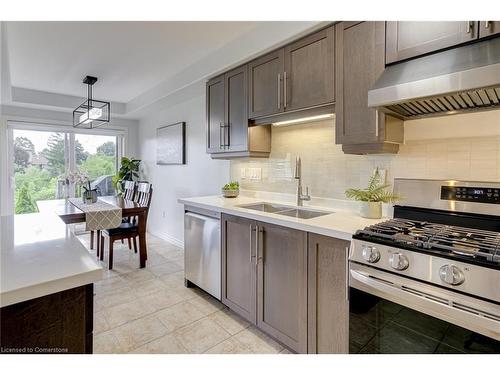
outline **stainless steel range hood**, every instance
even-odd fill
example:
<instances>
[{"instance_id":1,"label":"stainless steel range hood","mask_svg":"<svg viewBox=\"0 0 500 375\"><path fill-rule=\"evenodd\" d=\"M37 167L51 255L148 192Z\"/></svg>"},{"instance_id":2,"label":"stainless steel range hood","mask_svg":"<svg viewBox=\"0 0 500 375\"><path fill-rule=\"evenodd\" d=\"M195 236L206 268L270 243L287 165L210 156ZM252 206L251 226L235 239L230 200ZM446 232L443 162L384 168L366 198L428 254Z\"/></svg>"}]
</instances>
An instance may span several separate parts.
<instances>
[{"instance_id":1,"label":"stainless steel range hood","mask_svg":"<svg viewBox=\"0 0 500 375\"><path fill-rule=\"evenodd\" d=\"M409 119L458 113L465 111L473 111L500 108L500 38L486 41L449 50L387 67L383 73L368 93L368 105L403 119Z\"/></svg>"}]
</instances>

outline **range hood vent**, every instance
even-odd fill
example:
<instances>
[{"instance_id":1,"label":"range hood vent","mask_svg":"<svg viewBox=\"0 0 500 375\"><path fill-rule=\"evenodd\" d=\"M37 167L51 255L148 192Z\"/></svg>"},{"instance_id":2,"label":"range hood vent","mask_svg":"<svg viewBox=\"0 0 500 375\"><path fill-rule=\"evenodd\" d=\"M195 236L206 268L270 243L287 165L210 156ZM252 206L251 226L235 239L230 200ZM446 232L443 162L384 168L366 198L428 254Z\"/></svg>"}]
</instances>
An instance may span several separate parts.
<instances>
[{"instance_id":1,"label":"range hood vent","mask_svg":"<svg viewBox=\"0 0 500 375\"><path fill-rule=\"evenodd\" d=\"M461 47L387 67L368 94L368 105L403 119L409 119L459 113L464 112L500 108L500 38Z\"/></svg>"}]
</instances>

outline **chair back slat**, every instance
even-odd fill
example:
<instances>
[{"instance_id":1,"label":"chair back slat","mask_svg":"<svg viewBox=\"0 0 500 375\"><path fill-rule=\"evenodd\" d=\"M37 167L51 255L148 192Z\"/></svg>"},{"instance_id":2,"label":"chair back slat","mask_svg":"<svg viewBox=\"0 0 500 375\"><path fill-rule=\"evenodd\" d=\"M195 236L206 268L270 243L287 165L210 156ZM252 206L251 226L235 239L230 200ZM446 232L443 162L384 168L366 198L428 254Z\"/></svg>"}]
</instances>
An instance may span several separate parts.
<instances>
[{"instance_id":1,"label":"chair back slat","mask_svg":"<svg viewBox=\"0 0 500 375\"><path fill-rule=\"evenodd\" d=\"M123 199L132 200L134 199L135 191L135 181L125 181L125 183L123 195Z\"/></svg>"},{"instance_id":2,"label":"chair back slat","mask_svg":"<svg viewBox=\"0 0 500 375\"><path fill-rule=\"evenodd\" d=\"M134 201L142 205L146 205L149 207L151 201L152 189L152 185L147 182L138 182L137 185L137 192Z\"/></svg>"}]
</instances>

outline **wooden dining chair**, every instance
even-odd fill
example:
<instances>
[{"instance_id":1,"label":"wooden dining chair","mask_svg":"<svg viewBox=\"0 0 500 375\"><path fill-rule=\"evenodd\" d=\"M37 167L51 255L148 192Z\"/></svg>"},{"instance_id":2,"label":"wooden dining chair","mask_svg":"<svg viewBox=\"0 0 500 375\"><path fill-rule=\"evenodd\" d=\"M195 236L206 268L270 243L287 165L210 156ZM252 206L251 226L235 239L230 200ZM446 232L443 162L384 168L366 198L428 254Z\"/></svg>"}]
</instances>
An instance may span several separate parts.
<instances>
[{"instance_id":1,"label":"wooden dining chair","mask_svg":"<svg viewBox=\"0 0 500 375\"><path fill-rule=\"evenodd\" d=\"M123 197L124 199L133 200L135 195L135 191L136 183L135 181L124 181L124 186ZM98 258L100 253L99 249L101 238L101 234L99 230L98 230L96 234L97 253L96 253ZM94 249L94 231L90 231L90 249ZM128 222L128 218L123 218L124 222ZM130 244L130 240L129 243L129 248L131 247Z\"/></svg>"},{"instance_id":2,"label":"wooden dining chair","mask_svg":"<svg viewBox=\"0 0 500 375\"><path fill-rule=\"evenodd\" d=\"M137 253L137 237L140 235L138 229L138 221L134 219L129 222L123 223L118 227L101 231L101 241L100 246L102 252L104 249L104 245L105 237L108 237L109 241L108 261L108 268L111 270L113 266L113 241L125 239L133 241L134 252ZM152 185L146 182L139 182L137 185L136 195L134 199L135 202L147 206L145 219L146 225L153 192Z\"/></svg>"}]
</instances>

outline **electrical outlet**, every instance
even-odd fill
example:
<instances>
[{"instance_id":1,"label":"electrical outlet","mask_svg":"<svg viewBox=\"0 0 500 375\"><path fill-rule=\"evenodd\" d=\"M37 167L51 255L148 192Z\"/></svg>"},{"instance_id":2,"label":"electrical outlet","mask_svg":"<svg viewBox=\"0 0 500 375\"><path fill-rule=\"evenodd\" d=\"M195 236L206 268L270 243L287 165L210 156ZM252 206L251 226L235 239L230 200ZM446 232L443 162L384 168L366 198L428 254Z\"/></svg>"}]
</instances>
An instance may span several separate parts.
<instances>
[{"instance_id":1,"label":"electrical outlet","mask_svg":"<svg viewBox=\"0 0 500 375\"><path fill-rule=\"evenodd\" d=\"M164 211L162 211L162 216L164 220L166 217L166 212Z\"/></svg>"}]
</instances>

